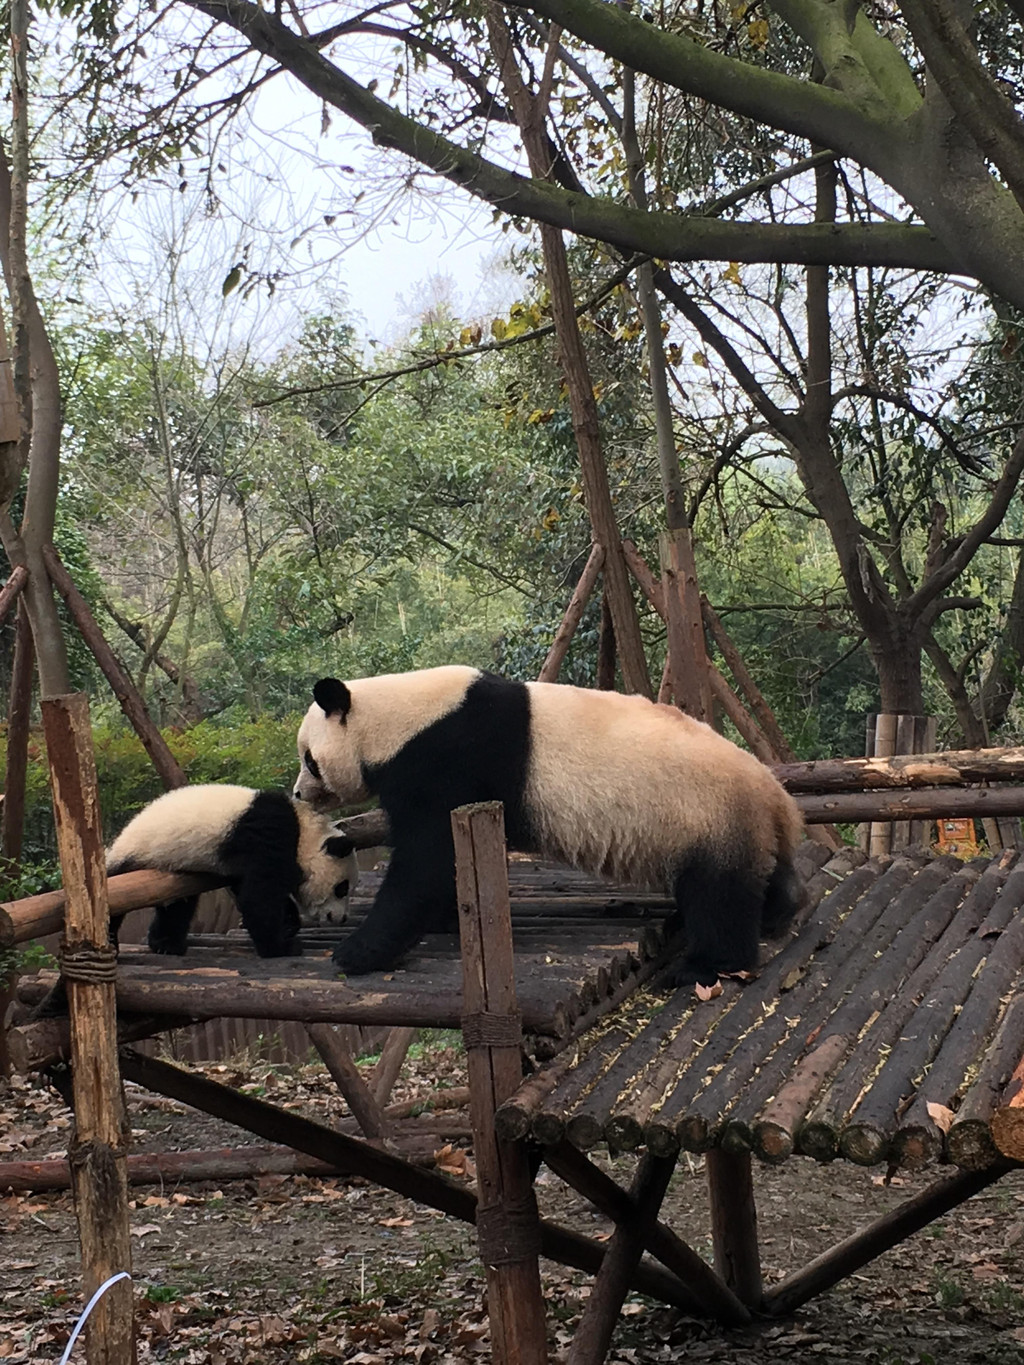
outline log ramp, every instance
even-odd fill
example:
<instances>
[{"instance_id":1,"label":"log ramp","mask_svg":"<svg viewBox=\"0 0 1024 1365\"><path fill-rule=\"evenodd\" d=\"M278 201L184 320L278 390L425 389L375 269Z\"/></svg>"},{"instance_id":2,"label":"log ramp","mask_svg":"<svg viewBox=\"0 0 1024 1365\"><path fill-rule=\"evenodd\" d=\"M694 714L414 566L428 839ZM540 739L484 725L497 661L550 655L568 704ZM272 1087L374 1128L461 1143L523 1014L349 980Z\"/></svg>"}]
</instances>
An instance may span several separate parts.
<instances>
[{"instance_id":1,"label":"log ramp","mask_svg":"<svg viewBox=\"0 0 1024 1365\"><path fill-rule=\"evenodd\" d=\"M1024 862L1013 852L966 864L916 848L880 859L807 841L798 856L811 893L791 936L767 953L755 982L725 981L719 997L698 1003L691 990L658 991L670 905L663 897L613 890L576 873L514 858L506 886L499 806L456 811L461 938L429 936L399 970L363 978L336 981L328 954L344 929L304 929L304 957L266 962L252 956L241 933L195 936L186 959L156 958L140 947L123 948L115 981L122 1077L236 1124L275 1146L272 1158L287 1167L285 1148L336 1172L359 1175L465 1221L475 1222L487 1274L494 1361L538 1364L546 1359L538 1255L596 1275L567 1365L601 1365L625 1295L635 1290L729 1326L789 1313L1024 1162ZM762 1284L751 1160L775 1163L799 1156L897 1168L950 1162L957 1169L777 1284ZM125 1046L187 1021L227 1015L301 1020L341 1088L364 1135L329 1128ZM479 1169L477 1193L413 1164L386 1098L412 1029L462 1026L470 1063L469 1118ZM661 1219L661 1202L682 1152L705 1154L715 1261L710 1265ZM21 1068L46 1069L69 1054L67 1020L26 1018L54 978L44 972L23 982L8 1040ZM602 1245L540 1217L530 1175L540 1161L615 1222L613 1238ZM365 1084L330 1024L387 1024L395 1029L376 1078ZM61 912L39 898L0 907L0 941L23 942ZM598 1146L640 1154L631 1186L620 1187L587 1153ZM144 904L148 873L129 888L110 878L110 901L119 908ZM376 890L368 874L355 898L354 919ZM523 1049L534 1058L525 1081L518 1060Z\"/></svg>"}]
</instances>

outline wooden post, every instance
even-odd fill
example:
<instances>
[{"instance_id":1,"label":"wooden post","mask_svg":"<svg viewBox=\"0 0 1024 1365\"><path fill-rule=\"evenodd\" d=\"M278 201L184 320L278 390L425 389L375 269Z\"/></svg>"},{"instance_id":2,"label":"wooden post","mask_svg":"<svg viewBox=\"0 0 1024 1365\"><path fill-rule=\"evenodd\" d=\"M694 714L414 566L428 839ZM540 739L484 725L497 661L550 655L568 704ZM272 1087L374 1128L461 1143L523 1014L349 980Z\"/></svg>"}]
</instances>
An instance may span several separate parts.
<instances>
[{"instance_id":1,"label":"wooden post","mask_svg":"<svg viewBox=\"0 0 1024 1365\"><path fill-rule=\"evenodd\" d=\"M675 1163L675 1158L656 1157L646 1153L639 1163L631 1192L636 1205L636 1216L627 1224L617 1225L566 1358L566 1365L600 1365L605 1360L621 1307L645 1245L657 1223L660 1209Z\"/></svg>"},{"instance_id":2,"label":"wooden post","mask_svg":"<svg viewBox=\"0 0 1024 1365\"><path fill-rule=\"evenodd\" d=\"M794 762L796 756L790 747L771 709L749 671L743 658L722 622L706 597L701 596L702 617L717 644L739 690L746 699L752 713L775 753L777 762Z\"/></svg>"},{"instance_id":3,"label":"wooden post","mask_svg":"<svg viewBox=\"0 0 1024 1365\"><path fill-rule=\"evenodd\" d=\"M560 624L538 676L538 682L556 682L562 664L588 601L594 590L605 556L603 546L595 543Z\"/></svg>"},{"instance_id":4,"label":"wooden post","mask_svg":"<svg viewBox=\"0 0 1024 1365\"><path fill-rule=\"evenodd\" d=\"M44 546L42 553L51 580L65 602L83 638L91 650L127 717L147 751L165 787L170 789L186 785L187 779L152 719L141 697L104 637L87 604L52 546Z\"/></svg>"},{"instance_id":5,"label":"wooden post","mask_svg":"<svg viewBox=\"0 0 1024 1365\"><path fill-rule=\"evenodd\" d=\"M382 1106L387 1104L409 1049L418 1034L418 1029L394 1027L389 1033L373 1071L370 1083L370 1089L377 1104Z\"/></svg>"},{"instance_id":6,"label":"wooden post","mask_svg":"<svg viewBox=\"0 0 1024 1365\"><path fill-rule=\"evenodd\" d=\"M709 1192L715 1270L745 1305L756 1310L760 1308L763 1292L757 1230L757 1217L749 1152L735 1155L718 1148L711 1148L705 1155Z\"/></svg>"},{"instance_id":7,"label":"wooden post","mask_svg":"<svg viewBox=\"0 0 1024 1365\"><path fill-rule=\"evenodd\" d=\"M498 1365L540 1365L547 1360L545 1315L539 1271L540 1225L525 1145L498 1141L494 1124L495 1110L522 1084L522 1033L516 995L502 804L493 802L458 808L452 814L463 975L464 1031L470 1091L470 1112L477 1169L478 1203L476 1222L481 1258L485 1266L491 1335L491 1359Z\"/></svg>"},{"instance_id":8,"label":"wooden post","mask_svg":"<svg viewBox=\"0 0 1024 1365\"><path fill-rule=\"evenodd\" d=\"M331 1023L305 1023L306 1032L345 1099L353 1116L368 1139L380 1141L387 1135L388 1127L377 1101L361 1075L349 1049Z\"/></svg>"},{"instance_id":9,"label":"wooden post","mask_svg":"<svg viewBox=\"0 0 1024 1365\"><path fill-rule=\"evenodd\" d=\"M114 983L116 956L110 941L104 852L87 697L80 693L42 700L42 711L52 783L56 830L66 898L65 929L61 950L62 971L67 990L71 1032L75 1127L69 1147L82 1256L84 1291L87 1300L108 1277L131 1268L126 1157L129 1133L118 1065ZM88 1365L135 1365L132 1292L130 1279L121 1279L101 1298L85 1326Z\"/></svg>"},{"instance_id":10,"label":"wooden post","mask_svg":"<svg viewBox=\"0 0 1024 1365\"><path fill-rule=\"evenodd\" d=\"M874 719L872 754L876 757L890 758L895 753L898 717L894 714L878 713ZM868 853L874 857L883 856L889 852L891 847L892 827L890 823L876 823L871 824L868 846Z\"/></svg>"}]
</instances>

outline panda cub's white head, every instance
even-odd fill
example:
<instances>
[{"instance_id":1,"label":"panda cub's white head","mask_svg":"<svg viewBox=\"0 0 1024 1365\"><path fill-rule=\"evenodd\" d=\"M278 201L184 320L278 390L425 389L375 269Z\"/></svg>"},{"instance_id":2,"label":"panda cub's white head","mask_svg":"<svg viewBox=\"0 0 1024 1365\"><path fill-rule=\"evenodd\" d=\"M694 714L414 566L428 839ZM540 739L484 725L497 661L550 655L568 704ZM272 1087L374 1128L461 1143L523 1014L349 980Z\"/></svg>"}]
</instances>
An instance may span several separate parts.
<instances>
[{"instance_id":1,"label":"panda cub's white head","mask_svg":"<svg viewBox=\"0 0 1024 1365\"><path fill-rule=\"evenodd\" d=\"M304 876L296 897L302 924L343 923L348 919L349 898L358 881L358 867L351 840L339 832L336 827L310 806L300 801L294 804L299 823L297 860Z\"/></svg>"}]
</instances>

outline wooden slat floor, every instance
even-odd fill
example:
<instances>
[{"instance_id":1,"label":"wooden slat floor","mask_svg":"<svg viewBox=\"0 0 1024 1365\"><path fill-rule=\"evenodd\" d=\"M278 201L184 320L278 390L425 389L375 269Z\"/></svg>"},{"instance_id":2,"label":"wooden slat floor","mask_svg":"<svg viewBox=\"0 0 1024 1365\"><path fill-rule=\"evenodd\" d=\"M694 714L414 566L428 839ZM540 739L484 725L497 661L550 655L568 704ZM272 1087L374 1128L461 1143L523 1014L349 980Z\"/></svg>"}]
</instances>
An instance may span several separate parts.
<instances>
[{"instance_id":1,"label":"wooden slat floor","mask_svg":"<svg viewBox=\"0 0 1024 1365\"><path fill-rule=\"evenodd\" d=\"M666 999L644 992L576 1044L580 1056L537 1109L513 1096L498 1113L499 1132L552 1144L567 1139L582 1150L604 1143L619 1151L640 1147L661 1155L719 1147L777 1162L799 1152L827 1161L839 1156L861 1164L920 1165L943 1158L976 1170L998 1158L988 1122L1024 1049L1024 864L1013 854L968 864L918 851L850 867L852 851L843 851L812 879L815 892L799 932L763 965L759 978L747 985L726 981L721 997L699 1004L687 988Z\"/></svg>"}]
</instances>

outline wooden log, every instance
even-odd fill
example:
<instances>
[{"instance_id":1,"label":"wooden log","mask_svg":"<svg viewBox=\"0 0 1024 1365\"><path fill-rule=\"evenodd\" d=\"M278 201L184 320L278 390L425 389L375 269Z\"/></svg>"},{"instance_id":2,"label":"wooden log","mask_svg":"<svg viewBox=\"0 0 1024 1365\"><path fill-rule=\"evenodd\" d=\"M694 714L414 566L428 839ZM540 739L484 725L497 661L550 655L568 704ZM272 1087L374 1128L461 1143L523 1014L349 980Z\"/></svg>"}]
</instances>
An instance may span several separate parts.
<instances>
[{"instance_id":1,"label":"wooden log","mask_svg":"<svg viewBox=\"0 0 1024 1365\"><path fill-rule=\"evenodd\" d=\"M1002 1102L992 1115L991 1126L994 1143L1002 1155L1018 1163L1024 1162L1024 1048L1022 1056L1014 1069L1002 1098ZM1018 995L1013 1004L1023 1004L1022 998Z\"/></svg>"},{"instance_id":2,"label":"wooden log","mask_svg":"<svg viewBox=\"0 0 1024 1365\"><path fill-rule=\"evenodd\" d=\"M719 648L740 693L744 696L749 707L775 754L775 763L796 763L796 757L763 694L757 686L734 642L707 598L702 595L701 605L704 622Z\"/></svg>"},{"instance_id":3,"label":"wooden log","mask_svg":"<svg viewBox=\"0 0 1024 1365\"><path fill-rule=\"evenodd\" d=\"M338 832L351 840L354 848L368 848L391 845L391 834L385 812L378 808L353 816L342 818L335 822Z\"/></svg>"},{"instance_id":4,"label":"wooden log","mask_svg":"<svg viewBox=\"0 0 1024 1365\"><path fill-rule=\"evenodd\" d=\"M125 1078L236 1125L273 1143L282 1143L336 1167L343 1174L357 1176L468 1223L476 1222L476 1199L473 1192L432 1172L419 1170L397 1156L311 1120L155 1058L145 1057L128 1048L122 1050L122 1071ZM561 1263L594 1274L603 1259L605 1248L587 1238L541 1219L541 1254ZM677 1278L655 1266L639 1266L633 1288L665 1302L685 1307L690 1297L680 1292Z\"/></svg>"},{"instance_id":5,"label":"wooden log","mask_svg":"<svg viewBox=\"0 0 1024 1365\"><path fill-rule=\"evenodd\" d=\"M658 1215L675 1163L675 1158L659 1158L646 1154L640 1161L630 1196L635 1210L630 1221L617 1224L566 1356L566 1365L600 1365L605 1360L622 1305L642 1255L644 1247L658 1221Z\"/></svg>"},{"instance_id":6,"label":"wooden log","mask_svg":"<svg viewBox=\"0 0 1024 1365\"><path fill-rule=\"evenodd\" d=\"M692 1302L688 1312L698 1316L710 1317L727 1326L741 1326L751 1321L751 1313L702 1257L665 1224L656 1222L645 1242L647 1249L677 1277ZM615 1223L628 1224L636 1218L636 1205L632 1196L567 1141L544 1149L543 1160L556 1174Z\"/></svg>"},{"instance_id":7,"label":"wooden log","mask_svg":"<svg viewBox=\"0 0 1024 1365\"><path fill-rule=\"evenodd\" d=\"M108 882L108 900L111 913L119 914L181 897L197 894L224 885L224 879L198 874L175 874L151 871L136 871L111 877ZM59 890L0 904L0 949L59 932L63 926L65 909L65 891Z\"/></svg>"},{"instance_id":8,"label":"wooden log","mask_svg":"<svg viewBox=\"0 0 1024 1365\"><path fill-rule=\"evenodd\" d=\"M516 1141L526 1137L533 1119L546 1099L577 1062L579 1054L576 1045L571 1045L546 1067L536 1071L521 1084L519 1088L498 1107L495 1116L495 1127L500 1140L507 1142Z\"/></svg>"},{"instance_id":9,"label":"wooden log","mask_svg":"<svg viewBox=\"0 0 1024 1365\"><path fill-rule=\"evenodd\" d=\"M67 1017L55 1017L16 1025L6 1030L12 1066L16 1072L23 1074L34 1071L40 1071L71 1059L70 1023ZM191 1023L179 1017L159 1016L127 1017L118 1020L117 1037L119 1045L151 1037Z\"/></svg>"},{"instance_id":10,"label":"wooden log","mask_svg":"<svg viewBox=\"0 0 1024 1365\"><path fill-rule=\"evenodd\" d=\"M592 547L590 554L538 675L538 682L556 682L562 665L585 608L594 590L605 559L604 547L596 543Z\"/></svg>"},{"instance_id":11,"label":"wooden log","mask_svg":"<svg viewBox=\"0 0 1024 1365\"><path fill-rule=\"evenodd\" d=\"M310 979L243 979L228 971L208 977L196 969L155 971L141 968L121 968L116 987L119 1008L132 1013L180 1015L187 1018L233 1017L361 1024L390 1024L407 1027L457 1028L461 1019L461 998L457 992L354 990L346 983ZM530 1032L558 1037L566 1036L568 1026L565 1008L547 992L524 992L521 1003L524 1025Z\"/></svg>"},{"instance_id":12,"label":"wooden log","mask_svg":"<svg viewBox=\"0 0 1024 1365\"><path fill-rule=\"evenodd\" d=\"M1013 1079L1020 1058L1024 1052L1024 998L1018 995L1009 1005L972 1083L964 1096L946 1136L946 1145L949 1157L957 1166L967 1170L978 1170L1002 1158L994 1136L993 1119L1008 1083Z\"/></svg>"},{"instance_id":13,"label":"wooden log","mask_svg":"<svg viewBox=\"0 0 1024 1365\"><path fill-rule=\"evenodd\" d=\"M382 1115L379 1103L371 1092L344 1042L330 1023L306 1023L306 1032L345 1099L352 1114L368 1139L379 1141L388 1135L389 1129Z\"/></svg>"},{"instance_id":14,"label":"wooden log","mask_svg":"<svg viewBox=\"0 0 1024 1365\"><path fill-rule=\"evenodd\" d=\"M61 949L62 974L66 983L70 1022L75 1124L69 1149L82 1260L84 1298L88 1300L109 1277L131 1269L126 1157L130 1133L118 1067L113 979L114 955L110 945L104 852L87 698L82 693L43 699L41 705L50 771L57 839L67 900L65 931ZM85 1326L89 1365L128 1365L136 1360L131 1278L118 1280L100 1300Z\"/></svg>"},{"instance_id":15,"label":"wooden log","mask_svg":"<svg viewBox=\"0 0 1024 1365\"><path fill-rule=\"evenodd\" d=\"M792 1055L788 1047L778 1049L753 1086L740 1096L732 1122L750 1125L775 1076L780 1083L751 1130L756 1152L767 1160L781 1161L794 1150L796 1132L817 1094L850 1051L873 1015L882 1007L902 974L916 966L927 949L920 939L934 915L951 917L952 907L940 906L937 911L932 899L950 870L937 862L924 867L902 893L893 900L845 961L838 963L812 1011L803 1010Z\"/></svg>"},{"instance_id":16,"label":"wooden log","mask_svg":"<svg viewBox=\"0 0 1024 1365\"><path fill-rule=\"evenodd\" d=\"M763 1311L773 1317L788 1316L809 1300L853 1274L879 1255L900 1244L912 1235L993 1183L1013 1168L1011 1163L999 1162L980 1171L963 1172L939 1181L874 1222L868 1227L839 1243L767 1290L763 1300Z\"/></svg>"},{"instance_id":17,"label":"wooden log","mask_svg":"<svg viewBox=\"0 0 1024 1365\"><path fill-rule=\"evenodd\" d=\"M438 1089L405 1101L389 1105L384 1110L385 1117L390 1120L399 1120L410 1117L436 1113L444 1110L466 1107L469 1102L469 1090L467 1086L454 1086L446 1089Z\"/></svg>"},{"instance_id":18,"label":"wooden log","mask_svg":"<svg viewBox=\"0 0 1024 1365\"><path fill-rule=\"evenodd\" d=\"M685 1071L675 1097L666 1101L663 1114L675 1117L676 1137L687 1150L705 1150L716 1142L726 1109L753 1092L759 1104L741 1119L746 1128L780 1084L776 1078L763 1095L760 1083L767 1064L774 1067L775 1053L766 1064L771 1039L781 1039L793 1018L800 1022L791 1032L791 1050L798 1055L824 1009L819 999L837 972L847 968L850 957L882 941L896 912L891 911L916 870L910 860L900 860L879 877L855 873L823 902L807 929L771 962L752 993L745 992L743 1013L724 1035L717 1035ZM742 1150L737 1140L738 1115L730 1114L731 1149ZM762 1001L781 996L779 1007L766 1018ZM709 1067L716 1068L710 1084L704 1084L704 1074ZM846 905L850 911L837 923L834 914ZM749 1134L741 1146L749 1146ZM792 1056L782 1074L787 1074Z\"/></svg>"},{"instance_id":19,"label":"wooden log","mask_svg":"<svg viewBox=\"0 0 1024 1365\"><path fill-rule=\"evenodd\" d=\"M6 767L2 808L0 812L0 848L5 859L15 863L21 860L24 835L24 823L34 663L34 646L30 622L25 604L20 603L18 613L7 722Z\"/></svg>"},{"instance_id":20,"label":"wooden log","mask_svg":"<svg viewBox=\"0 0 1024 1365\"><path fill-rule=\"evenodd\" d=\"M23 589L28 581L29 573L27 568L22 563L14 566L12 570L0 591L0 624L5 620L11 609L18 600Z\"/></svg>"},{"instance_id":21,"label":"wooden log","mask_svg":"<svg viewBox=\"0 0 1024 1365\"><path fill-rule=\"evenodd\" d=\"M218 1182L239 1179L249 1179L266 1174L329 1176L339 1174L336 1167L281 1146L251 1146L247 1147L137 1154L130 1154L127 1159L128 1184L172 1186L209 1181ZM18 1193L53 1191L70 1188L71 1170L68 1160L49 1159L40 1161L0 1161L0 1190Z\"/></svg>"},{"instance_id":22,"label":"wooden log","mask_svg":"<svg viewBox=\"0 0 1024 1365\"><path fill-rule=\"evenodd\" d=\"M763 731L747 711L742 702L713 663L708 663L709 685L713 696L753 753L768 766L774 762L776 755Z\"/></svg>"},{"instance_id":23,"label":"wooden log","mask_svg":"<svg viewBox=\"0 0 1024 1365\"><path fill-rule=\"evenodd\" d=\"M466 1050L478 1202L476 1222L481 1259L485 1268L493 1360L499 1365L543 1365L547 1361L545 1312L539 1270L539 1217L525 1145L500 1141L494 1127L495 1110L522 1082L522 1025L516 996L503 809L499 802L458 807L451 817L456 863L456 879L463 976L463 1034Z\"/></svg>"},{"instance_id":24,"label":"wooden log","mask_svg":"<svg viewBox=\"0 0 1024 1365\"><path fill-rule=\"evenodd\" d=\"M822 796L798 794L793 798L808 824L860 821L932 820L941 817L1013 814L1024 814L1024 786L1017 787L956 789L951 787L913 788L898 796L885 791L841 792Z\"/></svg>"},{"instance_id":25,"label":"wooden log","mask_svg":"<svg viewBox=\"0 0 1024 1365\"><path fill-rule=\"evenodd\" d=\"M373 1097L378 1105L386 1105L410 1048L419 1031L413 1028L392 1028L389 1033L373 1071L370 1084Z\"/></svg>"},{"instance_id":26,"label":"wooden log","mask_svg":"<svg viewBox=\"0 0 1024 1365\"><path fill-rule=\"evenodd\" d=\"M705 1157L708 1182L715 1269L720 1277L746 1306L755 1311L760 1310L763 1288L757 1228L757 1217L750 1158L748 1153L736 1155L712 1148Z\"/></svg>"},{"instance_id":27,"label":"wooden log","mask_svg":"<svg viewBox=\"0 0 1024 1365\"><path fill-rule=\"evenodd\" d=\"M781 764L773 768L776 778L792 793L849 793L875 789L924 788L946 786L959 787L982 781L1005 782L1024 782L1024 746L914 754L897 754L887 758L876 757L831 759Z\"/></svg>"},{"instance_id":28,"label":"wooden log","mask_svg":"<svg viewBox=\"0 0 1024 1365\"><path fill-rule=\"evenodd\" d=\"M974 934L991 909L1006 877L1006 869L992 863L973 885L952 920L895 998L890 1000L881 1019L860 1040L840 1069L825 1093L801 1124L797 1136L797 1146L800 1151L821 1161L831 1161L838 1153L839 1138L846 1119L861 1095L865 1076L876 1068L879 1055L898 1041L903 1027L911 1017L921 996L950 959Z\"/></svg>"},{"instance_id":29,"label":"wooden log","mask_svg":"<svg viewBox=\"0 0 1024 1365\"><path fill-rule=\"evenodd\" d=\"M841 1149L848 1158L868 1165L886 1156L893 1162L904 1158L909 1165L920 1165L942 1154L943 1132L930 1118L914 1132L908 1128L898 1146L892 1142L897 1114L913 1094L920 1076L931 1090L931 1075L940 1050L946 1053L939 1076L958 1070L954 1092L984 1048L999 1012L999 1004L1011 987L1024 957L1024 919L1019 915L1022 881L1015 877L1016 894L1000 897L1009 927L996 937L977 935L956 951L898 1034L898 1042L854 1111L841 1140Z\"/></svg>"},{"instance_id":30,"label":"wooden log","mask_svg":"<svg viewBox=\"0 0 1024 1365\"><path fill-rule=\"evenodd\" d=\"M560 1142L565 1134L566 1116L581 1095L607 1068L629 1042L632 1035L627 1025L614 1025L600 1035L580 1061L572 1069L553 1097L548 1091L549 1102L535 1112L531 1125L531 1132L536 1141L548 1145Z\"/></svg>"},{"instance_id":31,"label":"wooden log","mask_svg":"<svg viewBox=\"0 0 1024 1365\"><path fill-rule=\"evenodd\" d=\"M86 603L52 545L43 545L42 555L52 582L66 603L75 623L108 681L122 709L145 748L165 787L171 789L186 785L187 779L152 719L142 698L108 644Z\"/></svg>"}]
</instances>

